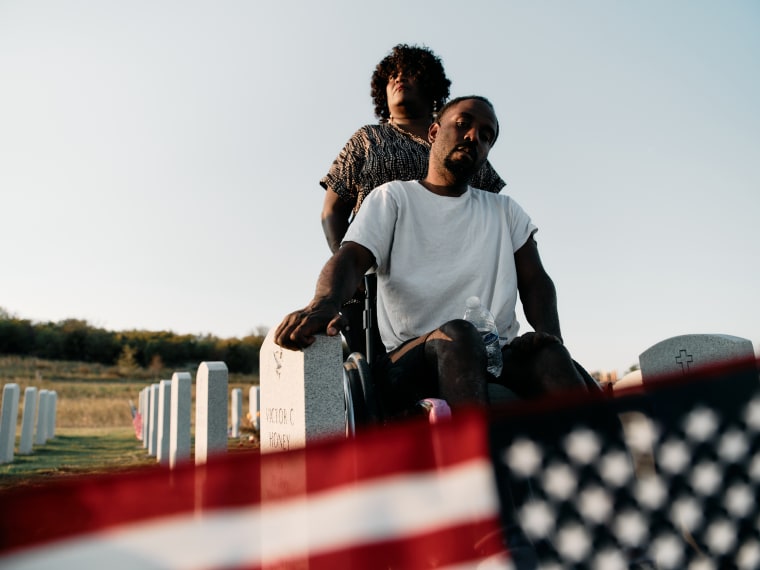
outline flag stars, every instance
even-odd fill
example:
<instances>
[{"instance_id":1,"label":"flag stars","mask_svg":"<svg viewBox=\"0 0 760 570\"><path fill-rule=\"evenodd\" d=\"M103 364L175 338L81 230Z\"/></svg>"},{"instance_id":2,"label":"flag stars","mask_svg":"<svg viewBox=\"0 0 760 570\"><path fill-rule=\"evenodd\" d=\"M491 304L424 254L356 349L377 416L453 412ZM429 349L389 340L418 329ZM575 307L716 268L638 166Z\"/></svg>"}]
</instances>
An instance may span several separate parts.
<instances>
[{"instance_id":1,"label":"flag stars","mask_svg":"<svg viewBox=\"0 0 760 570\"><path fill-rule=\"evenodd\" d=\"M600 487L593 487L583 491L579 496L578 505L578 509L584 518L597 524L601 524L609 520L613 509L613 502L606 490Z\"/></svg>"},{"instance_id":2,"label":"flag stars","mask_svg":"<svg viewBox=\"0 0 760 570\"><path fill-rule=\"evenodd\" d=\"M577 478L575 472L566 464L556 463L551 465L545 470L543 480L543 486L545 491L554 498L558 500L568 500L577 488Z\"/></svg>"},{"instance_id":3,"label":"flag stars","mask_svg":"<svg viewBox=\"0 0 760 570\"><path fill-rule=\"evenodd\" d=\"M605 550L598 553L595 557L591 566L592 570L628 570L629 564L621 552L614 550Z\"/></svg>"},{"instance_id":4,"label":"flag stars","mask_svg":"<svg viewBox=\"0 0 760 570\"><path fill-rule=\"evenodd\" d=\"M718 446L718 452L721 459L731 463L736 463L743 459L747 452L749 447L746 436L738 430L734 429L724 434Z\"/></svg>"},{"instance_id":5,"label":"flag stars","mask_svg":"<svg viewBox=\"0 0 760 570\"><path fill-rule=\"evenodd\" d=\"M595 460L599 453L601 448L601 444L598 435L588 429L576 429L569 434L565 439L565 450L569 457L579 464L585 465L590 463Z\"/></svg>"},{"instance_id":6,"label":"flag stars","mask_svg":"<svg viewBox=\"0 0 760 570\"><path fill-rule=\"evenodd\" d=\"M760 544L755 539L744 543L737 553L736 561L738 569L745 570L760 568Z\"/></svg>"},{"instance_id":7,"label":"flag stars","mask_svg":"<svg viewBox=\"0 0 760 570\"><path fill-rule=\"evenodd\" d=\"M534 539L539 539L546 538L553 529L555 521L555 515L546 503L541 501L531 501L523 506L520 515L520 519L524 530L528 536Z\"/></svg>"},{"instance_id":8,"label":"flag stars","mask_svg":"<svg viewBox=\"0 0 760 570\"><path fill-rule=\"evenodd\" d=\"M571 561L579 562L586 558L591 550L591 539L588 529L578 524L564 526L557 534L557 548L560 553Z\"/></svg>"},{"instance_id":9,"label":"flag stars","mask_svg":"<svg viewBox=\"0 0 760 570\"><path fill-rule=\"evenodd\" d=\"M706 558L701 558L691 562L688 567L688 570L719 570L714 561Z\"/></svg>"},{"instance_id":10,"label":"flag stars","mask_svg":"<svg viewBox=\"0 0 760 570\"><path fill-rule=\"evenodd\" d=\"M720 485L722 480L720 469L712 462L703 462L693 468L691 475L691 485L694 490L704 496L708 496L714 494Z\"/></svg>"},{"instance_id":11,"label":"flag stars","mask_svg":"<svg viewBox=\"0 0 760 570\"><path fill-rule=\"evenodd\" d=\"M667 490L664 484L660 478L656 476L651 476L638 481L635 491L636 496L640 504L650 509L657 509L663 506L666 499Z\"/></svg>"},{"instance_id":12,"label":"flag stars","mask_svg":"<svg viewBox=\"0 0 760 570\"><path fill-rule=\"evenodd\" d=\"M641 546L648 536L648 525L644 517L640 512L632 510L628 510L617 516L614 525L615 534L620 543L632 547Z\"/></svg>"},{"instance_id":13,"label":"flag stars","mask_svg":"<svg viewBox=\"0 0 760 570\"><path fill-rule=\"evenodd\" d=\"M701 524L703 517L702 508L698 502L692 497L684 497L675 501L672 506L670 512L671 519L677 526L690 532L695 530Z\"/></svg>"},{"instance_id":14,"label":"flag stars","mask_svg":"<svg viewBox=\"0 0 760 570\"><path fill-rule=\"evenodd\" d=\"M760 453L756 453L753 458L750 464L748 469L748 473L751 479L755 482L760 482Z\"/></svg>"},{"instance_id":15,"label":"flag stars","mask_svg":"<svg viewBox=\"0 0 760 570\"><path fill-rule=\"evenodd\" d=\"M681 539L671 534L662 534L653 541L651 548L651 553L660 568L669 569L678 569L682 568L683 550L683 545Z\"/></svg>"},{"instance_id":16,"label":"flag stars","mask_svg":"<svg viewBox=\"0 0 760 570\"><path fill-rule=\"evenodd\" d=\"M724 504L728 512L735 517L742 518L749 515L755 504L756 499L752 491L747 484L734 484L725 493L725 499Z\"/></svg>"},{"instance_id":17,"label":"flag stars","mask_svg":"<svg viewBox=\"0 0 760 570\"><path fill-rule=\"evenodd\" d=\"M706 441L714 436L719 426L719 422L717 416L713 410L706 408L699 408L694 410L685 418L684 425L684 432L693 440L699 442Z\"/></svg>"},{"instance_id":18,"label":"flag stars","mask_svg":"<svg viewBox=\"0 0 760 570\"><path fill-rule=\"evenodd\" d=\"M671 474L679 474L685 471L691 459L691 455L688 447L683 441L672 439L663 443L660 447L658 453L658 459L659 465L662 469Z\"/></svg>"},{"instance_id":19,"label":"flag stars","mask_svg":"<svg viewBox=\"0 0 760 570\"><path fill-rule=\"evenodd\" d=\"M624 453L620 451L609 453L602 457L599 466L599 472L605 482L614 487L621 487L628 483L632 475L632 468L629 457Z\"/></svg>"},{"instance_id":20,"label":"flag stars","mask_svg":"<svg viewBox=\"0 0 760 570\"><path fill-rule=\"evenodd\" d=\"M535 474L541 465L542 459L542 452L538 445L528 439L517 439L509 448L505 453L505 462L513 472L523 477L529 477Z\"/></svg>"},{"instance_id":21,"label":"flag stars","mask_svg":"<svg viewBox=\"0 0 760 570\"><path fill-rule=\"evenodd\" d=\"M744 420L747 425L753 432L760 432L760 398L756 397L747 405L744 415Z\"/></svg>"},{"instance_id":22,"label":"flag stars","mask_svg":"<svg viewBox=\"0 0 760 570\"><path fill-rule=\"evenodd\" d=\"M720 555L725 554L734 550L736 542L736 528L734 524L727 520L724 519L713 522L708 528L706 534L706 543L712 552Z\"/></svg>"}]
</instances>

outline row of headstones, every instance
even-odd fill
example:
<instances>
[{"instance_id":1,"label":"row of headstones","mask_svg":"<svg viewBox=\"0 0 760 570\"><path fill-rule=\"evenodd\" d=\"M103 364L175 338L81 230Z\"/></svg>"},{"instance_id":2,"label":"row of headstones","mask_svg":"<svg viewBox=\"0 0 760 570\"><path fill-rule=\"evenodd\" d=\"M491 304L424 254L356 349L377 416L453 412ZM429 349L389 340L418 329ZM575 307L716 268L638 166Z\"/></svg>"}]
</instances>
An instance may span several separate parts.
<instances>
[{"instance_id":1,"label":"row of headstones","mask_svg":"<svg viewBox=\"0 0 760 570\"><path fill-rule=\"evenodd\" d=\"M318 335L314 344L303 351L284 350L273 342L274 331L270 331L261 347L260 356L260 378L262 414L260 432L261 448L262 452L286 450L304 446L311 441L327 436L337 436L346 432L345 401L342 384L343 360L341 336L330 337ZM638 383L648 384L664 377L692 373L716 363L754 359L755 354L752 342L748 339L722 334L693 334L677 336L661 341L639 355L640 375Z\"/></svg>"},{"instance_id":2,"label":"row of headstones","mask_svg":"<svg viewBox=\"0 0 760 570\"><path fill-rule=\"evenodd\" d=\"M35 387L27 387L24 392L24 400L21 431L18 450L19 456L33 453L33 445L43 445L55 436L55 429L57 406L57 392L50 390L39 390ZM3 387L2 409L0 417L0 464L13 462L14 457L20 396L20 389L18 384L10 383Z\"/></svg>"},{"instance_id":3,"label":"row of headstones","mask_svg":"<svg viewBox=\"0 0 760 570\"><path fill-rule=\"evenodd\" d=\"M170 380L162 380L143 389L139 395L138 405L141 421L140 438L150 457L155 457L159 463L166 464L173 468L177 463L189 460L191 456L191 375L187 372L175 372ZM205 463L210 455L226 451L228 434L228 370L225 362L202 362L199 367L196 376L195 427L195 464ZM228 435L234 438L240 437L240 428L242 420L242 389L231 390L231 428ZM259 429L259 386L253 386L249 392L249 412L254 428Z\"/></svg>"}]
</instances>

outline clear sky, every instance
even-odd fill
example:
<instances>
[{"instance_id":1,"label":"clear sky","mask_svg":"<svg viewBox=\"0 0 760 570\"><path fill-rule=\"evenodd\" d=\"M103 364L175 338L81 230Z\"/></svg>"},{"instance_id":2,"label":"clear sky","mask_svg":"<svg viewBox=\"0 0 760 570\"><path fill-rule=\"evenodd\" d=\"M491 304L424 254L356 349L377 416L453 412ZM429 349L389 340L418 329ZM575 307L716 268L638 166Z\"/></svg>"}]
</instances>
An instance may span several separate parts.
<instances>
[{"instance_id":1,"label":"clear sky","mask_svg":"<svg viewBox=\"0 0 760 570\"><path fill-rule=\"evenodd\" d=\"M271 327L311 298L317 274L329 254L319 221L323 192L318 182L351 133L374 120L368 82L375 65L398 42L429 45L443 60L455 95L479 93L493 100L503 131L489 159L508 184L506 191L526 209L540 229L537 238L544 263L557 286L563 334L572 354L590 370L627 370L651 344L680 333L726 333L760 342L760 271L760 3L755 1L657 0L502 1L394 0L371 4L356 1L0 0L0 306L19 317L42 321L78 318L110 330L143 329L242 337L260 327Z\"/></svg>"}]
</instances>

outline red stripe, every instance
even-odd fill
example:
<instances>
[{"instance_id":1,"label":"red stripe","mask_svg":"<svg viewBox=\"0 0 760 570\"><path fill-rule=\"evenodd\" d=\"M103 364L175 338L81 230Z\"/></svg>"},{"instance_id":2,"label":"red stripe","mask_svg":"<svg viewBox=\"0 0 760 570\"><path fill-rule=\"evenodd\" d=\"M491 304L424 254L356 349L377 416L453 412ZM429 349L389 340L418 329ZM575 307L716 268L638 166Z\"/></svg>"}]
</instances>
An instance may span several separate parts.
<instances>
[{"instance_id":1,"label":"red stripe","mask_svg":"<svg viewBox=\"0 0 760 570\"><path fill-rule=\"evenodd\" d=\"M265 501L290 498L386 476L440 469L469 460L488 456L485 422L481 412L471 411L458 415L454 421L431 426L422 420L359 435L355 440L335 440L314 444L306 450L260 456L256 454L233 454L212 458L205 466L197 468L191 464L180 465L175 470L157 466L126 473L71 478L40 486L0 491L0 552L124 524L185 512L257 504L262 501L262 480L266 482L263 491Z\"/></svg>"}]
</instances>

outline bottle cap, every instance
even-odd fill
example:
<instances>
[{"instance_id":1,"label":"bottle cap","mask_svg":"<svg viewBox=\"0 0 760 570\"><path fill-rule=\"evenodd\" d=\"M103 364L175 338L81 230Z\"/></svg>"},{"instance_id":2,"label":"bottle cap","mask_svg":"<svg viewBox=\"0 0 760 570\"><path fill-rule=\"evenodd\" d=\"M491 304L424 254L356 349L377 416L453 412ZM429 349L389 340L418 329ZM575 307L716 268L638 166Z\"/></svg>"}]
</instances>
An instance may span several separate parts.
<instances>
[{"instance_id":1,"label":"bottle cap","mask_svg":"<svg viewBox=\"0 0 760 570\"><path fill-rule=\"evenodd\" d=\"M479 297L475 296L470 296L466 301L466 307L469 309L473 309L477 308L481 305Z\"/></svg>"}]
</instances>

